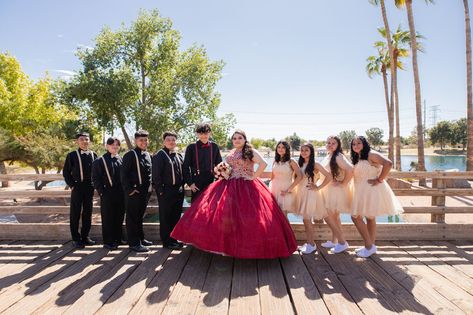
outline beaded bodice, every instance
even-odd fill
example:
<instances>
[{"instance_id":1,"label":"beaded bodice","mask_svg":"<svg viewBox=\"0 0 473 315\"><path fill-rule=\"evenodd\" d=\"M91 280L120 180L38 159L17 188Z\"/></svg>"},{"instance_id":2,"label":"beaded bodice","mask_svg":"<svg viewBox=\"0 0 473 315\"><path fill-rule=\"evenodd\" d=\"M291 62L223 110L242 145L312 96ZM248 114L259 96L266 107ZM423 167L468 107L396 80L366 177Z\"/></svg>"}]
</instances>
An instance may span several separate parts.
<instances>
[{"instance_id":1,"label":"beaded bodice","mask_svg":"<svg viewBox=\"0 0 473 315\"><path fill-rule=\"evenodd\" d=\"M231 166L232 170L230 178L252 178L254 174L254 162L250 160L243 159L241 150L233 150L225 159L227 163Z\"/></svg>"}]
</instances>

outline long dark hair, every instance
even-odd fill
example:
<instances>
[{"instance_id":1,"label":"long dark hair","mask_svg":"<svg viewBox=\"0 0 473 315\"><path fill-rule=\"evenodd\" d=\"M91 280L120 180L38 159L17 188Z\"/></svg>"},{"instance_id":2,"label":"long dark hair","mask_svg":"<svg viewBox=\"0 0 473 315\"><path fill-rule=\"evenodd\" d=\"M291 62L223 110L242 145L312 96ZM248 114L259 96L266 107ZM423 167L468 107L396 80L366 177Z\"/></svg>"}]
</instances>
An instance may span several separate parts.
<instances>
[{"instance_id":1,"label":"long dark hair","mask_svg":"<svg viewBox=\"0 0 473 315\"><path fill-rule=\"evenodd\" d=\"M351 157L353 165L357 164L359 160L368 160L369 153L371 149L371 148L368 142L364 136L356 136L356 137L352 139L350 146ZM359 154L353 151L353 141L357 139L358 139L362 142L363 146L363 148Z\"/></svg>"},{"instance_id":2,"label":"long dark hair","mask_svg":"<svg viewBox=\"0 0 473 315\"><path fill-rule=\"evenodd\" d=\"M284 162L289 161L291 157L290 146L288 142L284 140L280 140L277 144L275 148L275 162ZM277 149L279 145L280 144L282 144L284 146L285 150L285 154L282 156L278 154Z\"/></svg>"},{"instance_id":3,"label":"long dark hair","mask_svg":"<svg viewBox=\"0 0 473 315\"><path fill-rule=\"evenodd\" d=\"M336 140L337 144L337 148L336 149L332 154L331 158L330 159L330 168L332 176L335 179L339 174L339 167L336 161L336 159L339 154L343 154L343 150L341 145L341 141L339 137L337 136L329 136L327 140L332 139Z\"/></svg>"},{"instance_id":4,"label":"long dark hair","mask_svg":"<svg viewBox=\"0 0 473 315\"><path fill-rule=\"evenodd\" d=\"M308 147L310 151L309 161L305 170L305 174L312 182L314 181L315 169L315 151L314 146L310 143L306 142L300 147ZM299 167L302 167L305 161L303 157L301 156L300 155L298 162Z\"/></svg>"},{"instance_id":5,"label":"long dark hair","mask_svg":"<svg viewBox=\"0 0 473 315\"><path fill-rule=\"evenodd\" d=\"M245 132L242 130L238 129L233 133L232 137L232 139L235 134L239 134L242 135L245 140L244 147L243 145L242 151L242 155L243 159L250 160L252 160L254 156L253 153L253 148L251 144L247 141L247 137Z\"/></svg>"}]
</instances>

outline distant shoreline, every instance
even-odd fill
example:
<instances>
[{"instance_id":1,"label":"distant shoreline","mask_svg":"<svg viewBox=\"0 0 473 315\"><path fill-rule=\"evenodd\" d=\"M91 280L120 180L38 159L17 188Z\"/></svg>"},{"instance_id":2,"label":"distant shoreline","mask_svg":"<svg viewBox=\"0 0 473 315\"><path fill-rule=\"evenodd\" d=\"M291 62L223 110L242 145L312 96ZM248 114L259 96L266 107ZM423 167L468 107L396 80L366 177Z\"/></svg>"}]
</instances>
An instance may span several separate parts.
<instances>
[{"instance_id":1,"label":"distant shoreline","mask_svg":"<svg viewBox=\"0 0 473 315\"><path fill-rule=\"evenodd\" d=\"M427 148L425 149L424 150L424 155L429 156L466 156L466 149L465 151L454 149L449 149L442 151L438 148ZM410 148L408 149L401 149L401 155L417 155L417 148Z\"/></svg>"},{"instance_id":2,"label":"distant shoreline","mask_svg":"<svg viewBox=\"0 0 473 315\"><path fill-rule=\"evenodd\" d=\"M424 155L427 156L466 156L466 149L465 151L454 149L449 149L442 151L438 148L433 147L429 147L424 149ZM401 151L401 155L417 155L417 148L402 148ZM269 158L274 157L274 150L270 150L263 148L258 150L265 158ZM381 152L383 155L387 155L387 148L383 147L382 148ZM299 156L300 151L293 151L293 156ZM225 155L230 151L228 150L222 155ZM324 154L320 156L325 156ZM347 154L347 152L344 153Z\"/></svg>"}]
</instances>

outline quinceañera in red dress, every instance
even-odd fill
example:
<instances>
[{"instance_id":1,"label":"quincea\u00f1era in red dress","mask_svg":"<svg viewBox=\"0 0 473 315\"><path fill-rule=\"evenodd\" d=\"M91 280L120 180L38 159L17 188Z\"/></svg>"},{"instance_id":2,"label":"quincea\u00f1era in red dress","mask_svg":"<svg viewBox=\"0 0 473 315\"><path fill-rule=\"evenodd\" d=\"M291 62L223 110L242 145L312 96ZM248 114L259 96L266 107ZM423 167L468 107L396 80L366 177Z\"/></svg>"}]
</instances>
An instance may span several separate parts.
<instances>
[{"instance_id":1,"label":"quincea\u00f1era in red dress","mask_svg":"<svg viewBox=\"0 0 473 315\"><path fill-rule=\"evenodd\" d=\"M206 251L241 258L269 258L286 257L290 255L296 250L297 246L293 232L287 219L269 190L261 180L254 177L254 164L265 163L258 151L253 150L253 159L249 160L243 158L242 150L235 149L227 156L226 161L232 169L229 179L220 179L209 186L192 204L189 210L185 213L172 232L172 237Z\"/></svg>"}]
</instances>

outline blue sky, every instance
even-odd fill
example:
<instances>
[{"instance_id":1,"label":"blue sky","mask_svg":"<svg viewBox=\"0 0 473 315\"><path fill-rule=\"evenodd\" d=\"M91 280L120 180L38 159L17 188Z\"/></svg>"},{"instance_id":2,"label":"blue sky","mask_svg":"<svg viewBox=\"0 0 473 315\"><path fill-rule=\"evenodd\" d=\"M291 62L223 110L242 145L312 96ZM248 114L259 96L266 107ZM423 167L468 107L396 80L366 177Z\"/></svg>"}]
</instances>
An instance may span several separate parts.
<instances>
[{"instance_id":1,"label":"blue sky","mask_svg":"<svg viewBox=\"0 0 473 315\"><path fill-rule=\"evenodd\" d=\"M0 51L7 51L19 59L25 72L33 78L40 78L47 71L54 77L69 75L81 67L74 53L79 45L92 46L94 38L105 24L115 29L123 22L127 24L135 19L140 8L159 10L163 16L172 18L175 28L181 32L183 49L195 43L204 45L212 59L222 59L226 64L218 89L223 96L219 114L234 112L238 122L237 127L246 130L249 137L281 138L295 132L307 139L325 139L328 135L351 129L362 135L369 127L380 127L387 133L385 105L381 77L368 78L365 71L366 58L376 50L371 46L379 37L376 27L383 26L379 8L370 5L367 0L336 1L332 0L258 1L177 0L173 1L52 1L0 0ZM457 0L437 0L434 5L426 5L424 1L418 0L413 4L417 31L424 36L425 53L419 55L422 97L427 102L427 127L431 126L431 106L438 105L437 120L466 117L466 75L463 1ZM415 102L411 63L410 58L405 62L406 68L399 76L401 135L409 135L415 125ZM387 0L387 8L391 29L400 24L407 29L408 25L406 11L397 9Z\"/></svg>"}]
</instances>

